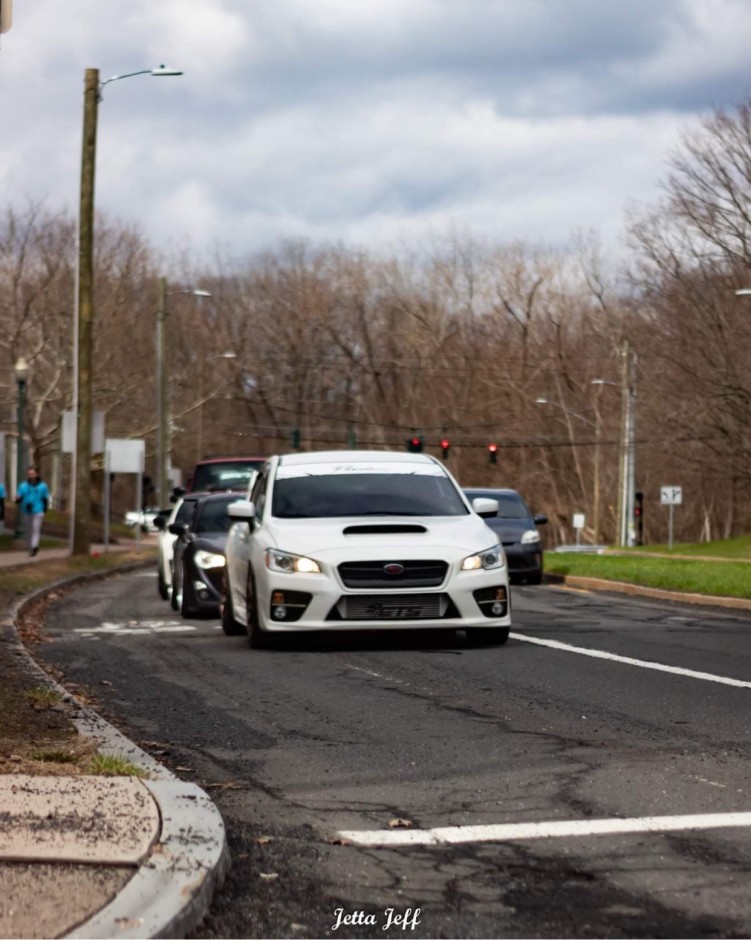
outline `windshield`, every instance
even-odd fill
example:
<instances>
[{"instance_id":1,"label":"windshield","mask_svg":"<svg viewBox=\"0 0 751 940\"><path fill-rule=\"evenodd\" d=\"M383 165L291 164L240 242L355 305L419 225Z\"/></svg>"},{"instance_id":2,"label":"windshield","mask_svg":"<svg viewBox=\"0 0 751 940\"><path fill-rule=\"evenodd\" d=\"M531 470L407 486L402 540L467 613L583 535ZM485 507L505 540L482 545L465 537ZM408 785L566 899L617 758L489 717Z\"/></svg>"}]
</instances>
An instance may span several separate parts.
<instances>
[{"instance_id":1,"label":"windshield","mask_svg":"<svg viewBox=\"0 0 751 940\"><path fill-rule=\"evenodd\" d=\"M320 473L308 476L298 475L286 478L277 478L273 489L272 515L282 518L322 518L383 515L410 516L450 516L467 514L467 509L449 478L442 474L360 472L331 475Z\"/></svg>"},{"instance_id":2,"label":"windshield","mask_svg":"<svg viewBox=\"0 0 751 940\"><path fill-rule=\"evenodd\" d=\"M247 491L249 482L252 472L260 470L265 463L264 459L251 460L245 459L239 459L235 461L201 464L196 467L191 485L192 491L230 490Z\"/></svg>"},{"instance_id":3,"label":"windshield","mask_svg":"<svg viewBox=\"0 0 751 940\"><path fill-rule=\"evenodd\" d=\"M237 502L237 497L223 499L209 499L202 505L195 529L196 534L228 532L232 522L227 512L227 507L233 502Z\"/></svg>"},{"instance_id":4,"label":"windshield","mask_svg":"<svg viewBox=\"0 0 751 940\"><path fill-rule=\"evenodd\" d=\"M484 520L487 522L491 522L493 518L497 518L527 520L531 519L531 514L524 500L518 494L507 494L495 492L486 492L469 490L465 490L465 494L470 501L476 498L489 498L497 500L499 507L498 516Z\"/></svg>"}]
</instances>

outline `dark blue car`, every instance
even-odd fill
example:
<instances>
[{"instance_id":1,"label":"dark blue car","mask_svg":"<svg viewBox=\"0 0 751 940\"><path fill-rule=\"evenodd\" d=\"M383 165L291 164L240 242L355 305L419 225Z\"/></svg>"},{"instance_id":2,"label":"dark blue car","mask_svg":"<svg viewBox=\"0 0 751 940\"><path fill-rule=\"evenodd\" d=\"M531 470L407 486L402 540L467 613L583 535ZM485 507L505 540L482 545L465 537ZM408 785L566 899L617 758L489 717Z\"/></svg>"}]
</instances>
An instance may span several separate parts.
<instances>
[{"instance_id":1,"label":"dark blue car","mask_svg":"<svg viewBox=\"0 0 751 940\"><path fill-rule=\"evenodd\" d=\"M513 489L477 488L465 488L464 492L470 502L477 497L495 499L499 505L499 513L493 517L485 517L486 524L493 530L502 546L506 555L510 580L515 583L540 584L543 576L543 545L537 526L548 522L546 514L533 515L521 495Z\"/></svg>"}]
</instances>

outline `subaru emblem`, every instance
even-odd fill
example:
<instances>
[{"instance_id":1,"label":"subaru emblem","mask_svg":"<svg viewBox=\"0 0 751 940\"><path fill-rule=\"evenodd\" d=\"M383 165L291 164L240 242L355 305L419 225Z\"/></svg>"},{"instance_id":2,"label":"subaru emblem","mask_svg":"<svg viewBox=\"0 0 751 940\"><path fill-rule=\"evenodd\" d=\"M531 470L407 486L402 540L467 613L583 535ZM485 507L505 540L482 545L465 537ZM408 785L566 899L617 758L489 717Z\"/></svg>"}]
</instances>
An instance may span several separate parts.
<instances>
[{"instance_id":1,"label":"subaru emblem","mask_svg":"<svg viewBox=\"0 0 751 940\"><path fill-rule=\"evenodd\" d=\"M405 569L403 565L399 563L389 563L384 565L383 570L385 574L392 576L397 576L403 574Z\"/></svg>"}]
</instances>

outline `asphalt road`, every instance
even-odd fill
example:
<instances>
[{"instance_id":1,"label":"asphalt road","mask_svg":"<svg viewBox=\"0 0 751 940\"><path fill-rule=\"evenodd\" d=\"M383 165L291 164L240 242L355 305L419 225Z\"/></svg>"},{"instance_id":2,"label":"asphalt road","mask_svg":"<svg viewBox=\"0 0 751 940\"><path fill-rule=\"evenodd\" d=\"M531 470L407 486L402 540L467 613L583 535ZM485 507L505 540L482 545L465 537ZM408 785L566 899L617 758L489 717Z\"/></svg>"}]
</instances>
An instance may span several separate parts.
<instances>
[{"instance_id":1,"label":"asphalt road","mask_svg":"<svg viewBox=\"0 0 751 940\"><path fill-rule=\"evenodd\" d=\"M751 812L749 703L751 699L751 618L744 614L547 587L513 589L514 631L507 647L470 648L460 635L427 634L332 635L289 642L282 648L252 652L243 638L227 638L215 620L183 621L157 596L156 574L142 572L96 583L67 596L50 608L41 656L95 700L100 712L184 778L195 781L215 798L227 825L234 865L197 937L748 937L751 933L751 816L730 819L724 814ZM461 841L431 845L445 826ZM520 829L490 829L509 824L541 824ZM389 840L407 837L415 843L395 846ZM570 831L548 825L575 821Z\"/></svg>"}]
</instances>

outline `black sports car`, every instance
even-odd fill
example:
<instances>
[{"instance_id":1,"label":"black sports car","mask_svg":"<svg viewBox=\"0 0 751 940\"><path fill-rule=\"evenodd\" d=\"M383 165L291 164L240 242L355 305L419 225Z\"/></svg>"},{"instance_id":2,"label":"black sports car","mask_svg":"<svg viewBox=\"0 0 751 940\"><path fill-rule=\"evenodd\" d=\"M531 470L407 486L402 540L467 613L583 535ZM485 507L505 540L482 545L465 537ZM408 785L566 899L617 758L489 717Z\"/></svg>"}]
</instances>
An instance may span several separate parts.
<instances>
[{"instance_id":1,"label":"black sports car","mask_svg":"<svg viewBox=\"0 0 751 940\"><path fill-rule=\"evenodd\" d=\"M191 521L187 523L171 523L168 530L175 536L171 598L171 606L186 618L204 615L218 615L222 581L225 563L225 549L227 534L232 523L227 513L228 505L243 497L235 493L206 494L198 499Z\"/></svg>"}]
</instances>

